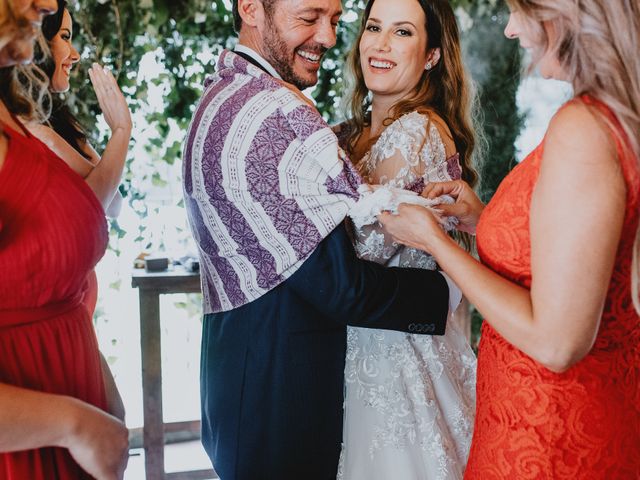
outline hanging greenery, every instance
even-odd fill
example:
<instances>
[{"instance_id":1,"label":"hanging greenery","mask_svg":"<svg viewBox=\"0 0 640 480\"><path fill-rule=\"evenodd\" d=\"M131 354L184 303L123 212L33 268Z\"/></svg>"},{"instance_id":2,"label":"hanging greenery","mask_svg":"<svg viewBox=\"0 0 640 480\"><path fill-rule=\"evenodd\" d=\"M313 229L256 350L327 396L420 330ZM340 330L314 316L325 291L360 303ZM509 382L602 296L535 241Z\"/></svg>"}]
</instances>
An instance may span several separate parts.
<instances>
[{"instance_id":1,"label":"hanging greenery","mask_svg":"<svg viewBox=\"0 0 640 480\"><path fill-rule=\"evenodd\" d=\"M482 124L488 145L480 171L481 182L478 191L483 201L488 202L504 177L516 163L516 152L515 143L523 124L523 116L517 111L516 94L521 78L521 53L517 41L507 39L503 34L508 18L508 11L503 3L491 4L472 4L466 12L472 20L472 26L466 29L463 39L463 43L466 63L478 87L482 116Z\"/></svg>"}]
</instances>

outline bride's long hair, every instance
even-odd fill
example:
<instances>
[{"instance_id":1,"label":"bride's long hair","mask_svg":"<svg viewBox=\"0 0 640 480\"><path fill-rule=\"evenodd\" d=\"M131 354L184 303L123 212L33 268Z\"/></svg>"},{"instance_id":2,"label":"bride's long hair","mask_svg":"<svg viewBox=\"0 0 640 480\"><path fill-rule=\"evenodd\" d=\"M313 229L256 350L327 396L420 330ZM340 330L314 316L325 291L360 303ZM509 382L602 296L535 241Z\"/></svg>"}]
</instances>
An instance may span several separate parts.
<instances>
[{"instance_id":1,"label":"bride's long hair","mask_svg":"<svg viewBox=\"0 0 640 480\"><path fill-rule=\"evenodd\" d=\"M575 95L588 94L607 105L615 115L626 135L629 145L640 165L640 57L638 53L640 46L640 3L636 0L507 0L512 9L521 13L527 29L537 37L539 47L533 54L534 64L547 50L554 53L571 80ZM632 281L632 298L635 309L640 315L640 224L634 242L631 277ZM552 41L547 34L547 25L553 27L556 39ZM596 109L591 109L592 113L608 124L608 120Z\"/></svg>"},{"instance_id":2,"label":"bride's long hair","mask_svg":"<svg viewBox=\"0 0 640 480\"><path fill-rule=\"evenodd\" d=\"M403 99L394 106L384 125L388 125L401 116L412 111L432 112L440 116L449 128L460 157L463 179L473 187L478 181L478 175L473 166L478 144L478 134L482 131L474 120L478 111L476 96L470 80L463 65L459 32L454 12L447 0L417 0L425 14L428 48L441 48L441 60L429 71L424 71L413 94ZM369 112L371 105L371 99L365 83L360 61L359 45L375 0L369 0L363 13L360 30L346 63L346 79L347 87L344 96L348 119L346 123L348 149L353 150L359 137L370 121Z\"/></svg>"}]
</instances>

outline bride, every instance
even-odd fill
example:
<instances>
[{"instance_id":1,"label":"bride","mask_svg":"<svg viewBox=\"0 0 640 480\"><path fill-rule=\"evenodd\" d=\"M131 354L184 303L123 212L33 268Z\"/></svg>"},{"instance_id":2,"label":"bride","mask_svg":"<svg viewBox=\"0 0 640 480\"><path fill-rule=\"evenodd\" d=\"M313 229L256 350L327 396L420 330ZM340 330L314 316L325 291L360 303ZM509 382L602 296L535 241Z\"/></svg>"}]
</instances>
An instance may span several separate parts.
<instances>
[{"instance_id":1,"label":"bride","mask_svg":"<svg viewBox=\"0 0 640 480\"><path fill-rule=\"evenodd\" d=\"M478 177L470 164L476 141L470 117L471 97L462 65L458 30L454 14L447 0L369 0L363 15L363 22L356 45L348 60L354 84L349 95L350 120L338 127L338 136L367 183L417 190L427 182L462 178L473 185ZM338 477L345 480L410 479L461 479L469 452L475 408L475 357L461 328L450 318L445 335L440 337L360 328L348 328L345 376L345 408L343 446ZM352 231L358 256L384 265L433 269L438 268L432 257L420 251L399 246L377 224ZM416 299L416 310L430 308Z\"/></svg>"}]
</instances>

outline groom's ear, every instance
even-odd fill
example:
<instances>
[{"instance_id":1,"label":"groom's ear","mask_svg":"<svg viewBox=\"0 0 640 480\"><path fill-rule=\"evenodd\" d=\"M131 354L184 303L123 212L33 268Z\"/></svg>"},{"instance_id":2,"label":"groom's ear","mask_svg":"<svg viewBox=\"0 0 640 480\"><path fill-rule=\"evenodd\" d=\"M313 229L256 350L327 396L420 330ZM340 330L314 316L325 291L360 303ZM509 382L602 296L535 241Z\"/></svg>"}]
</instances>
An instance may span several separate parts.
<instances>
[{"instance_id":1,"label":"groom's ear","mask_svg":"<svg viewBox=\"0 0 640 480\"><path fill-rule=\"evenodd\" d=\"M426 59L426 63L431 65L431 69L437 65L441 58L441 50L438 46L438 48L434 48L429 51Z\"/></svg>"},{"instance_id":2,"label":"groom's ear","mask_svg":"<svg viewBox=\"0 0 640 480\"><path fill-rule=\"evenodd\" d=\"M238 13L241 19L243 24L247 24L248 26L255 27L259 24L264 14L263 6L261 0L238 0Z\"/></svg>"}]
</instances>

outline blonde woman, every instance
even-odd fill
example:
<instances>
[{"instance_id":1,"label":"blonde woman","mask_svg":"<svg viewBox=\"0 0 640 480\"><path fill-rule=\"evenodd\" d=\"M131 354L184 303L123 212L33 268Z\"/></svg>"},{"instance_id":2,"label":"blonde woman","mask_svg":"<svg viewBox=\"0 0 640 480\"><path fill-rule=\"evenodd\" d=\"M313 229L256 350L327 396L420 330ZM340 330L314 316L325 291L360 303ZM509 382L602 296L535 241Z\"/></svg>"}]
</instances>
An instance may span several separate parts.
<instances>
[{"instance_id":1,"label":"blonde woman","mask_svg":"<svg viewBox=\"0 0 640 480\"><path fill-rule=\"evenodd\" d=\"M575 95L554 117L540 146L507 176L486 209L463 181L432 185L427 195L452 194L458 202L444 211L458 216L464 229L476 230L480 264L443 235L432 214L405 205L397 217L386 213L381 221L400 242L431 252L442 268L453 278L486 318L479 350L477 415L466 480L520 479L640 479L640 303L638 299L638 237L640 202L640 57L640 6L636 0L510 0L511 15L505 34L533 52L534 64L544 77L571 82Z\"/></svg>"},{"instance_id":2,"label":"blonde woman","mask_svg":"<svg viewBox=\"0 0 640 480\"><path fill-rule=\"evenodd\" d=\"M87 275L104 252L108 240L102 207L84 180L24 128L13 112L0 100L0 271L0 438L0 479L48 480L52 478L114 480L121 479L127 459L127 429L121 421L106 413L107 403L97 343L89 313L82 303ZM34 41L44 16L56 11L56 0L0 0L0 68L31 61Z\"/></svg>"}]
</instances>

